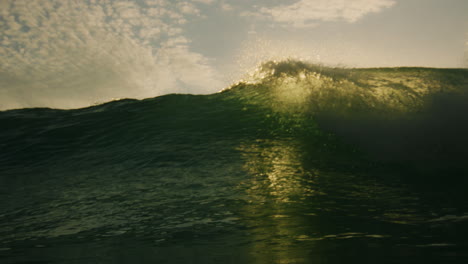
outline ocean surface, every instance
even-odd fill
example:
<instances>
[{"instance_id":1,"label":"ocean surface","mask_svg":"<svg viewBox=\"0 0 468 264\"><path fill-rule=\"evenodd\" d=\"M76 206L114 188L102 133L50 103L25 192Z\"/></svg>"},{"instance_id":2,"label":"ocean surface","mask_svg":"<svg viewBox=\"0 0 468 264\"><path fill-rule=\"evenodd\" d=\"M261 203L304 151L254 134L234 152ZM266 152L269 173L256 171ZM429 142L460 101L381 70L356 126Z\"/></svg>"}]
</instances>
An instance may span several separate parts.
<instances>
[{"instance_id":1,"label":"ocean surface","mask_svg":"<svg viewBox=\"0 0 468 264\"><path fill-rule=\"evenodd\" d=\"M173 94L144 100L125 99L82 109L64 110L41 108L0 111L0 263L383 263L468 263L468 69L397 68L351 69L331 68L290 60L264 63L252 76L218 93L210 95Z\"/></svg>"}]
</instances>

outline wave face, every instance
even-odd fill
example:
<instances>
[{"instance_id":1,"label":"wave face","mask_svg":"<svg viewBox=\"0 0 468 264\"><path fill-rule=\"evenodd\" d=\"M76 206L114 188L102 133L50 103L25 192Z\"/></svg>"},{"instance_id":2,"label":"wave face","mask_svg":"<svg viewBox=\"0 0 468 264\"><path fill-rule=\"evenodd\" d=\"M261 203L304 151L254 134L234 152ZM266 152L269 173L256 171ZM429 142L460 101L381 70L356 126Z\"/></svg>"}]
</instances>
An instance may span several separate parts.
<instances>
[{"instance_id":1,"label":"wave face","mask_svg":"<svg viewBox=\"0 0 468 264\"><path fill-rule=\"evenodd\" d=\"M466 263L468 246L464 235L468 230L467 178L468 174L468 71L463 69L394 68L368 69L330 68L298 61L266 62L250 77L217 94L207 95L169 95L143 100L121 100L78 110L26 109L0 112L0 259L3 264L33 261L87 263L155 263L215 263L224 258L234 263L337 263L361 261L363 256L375 263L403 263L410 257L413 263Z\"/></svg>"}]
</instances>

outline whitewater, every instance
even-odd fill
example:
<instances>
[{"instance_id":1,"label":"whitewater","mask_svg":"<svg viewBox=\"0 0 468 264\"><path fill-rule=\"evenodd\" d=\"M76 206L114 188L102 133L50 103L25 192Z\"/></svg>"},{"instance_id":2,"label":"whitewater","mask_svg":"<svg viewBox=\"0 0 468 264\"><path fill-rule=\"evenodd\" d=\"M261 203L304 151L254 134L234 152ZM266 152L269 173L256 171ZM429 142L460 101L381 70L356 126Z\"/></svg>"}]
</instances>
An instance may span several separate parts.
<instances>
[{"instance_id":1,"label":"whitewater","mask_svg":"<svg viewBox=\"0 0 468 264\"><path fill-rule=\"evenodd\" d=\"M468 162L468 69L389 68L349 69L328 67L295 60L265 62L250 76L218 93L207 95L172 94L143 100L125 99L85 108L69 110L41 108L0 111L0 263L468 263Z\"/></svg>"}]
</instances>

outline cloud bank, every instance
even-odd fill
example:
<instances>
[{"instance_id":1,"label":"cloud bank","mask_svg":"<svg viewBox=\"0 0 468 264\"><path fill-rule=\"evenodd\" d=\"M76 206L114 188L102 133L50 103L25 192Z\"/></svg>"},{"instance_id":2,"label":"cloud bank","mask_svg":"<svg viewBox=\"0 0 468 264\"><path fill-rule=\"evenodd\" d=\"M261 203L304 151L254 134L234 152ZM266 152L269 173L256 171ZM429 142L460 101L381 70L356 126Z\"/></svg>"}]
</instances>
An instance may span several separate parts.
<instances>
[{"instance_id":1,"label":"cloud bank","mask_svg":"<svg viewBox=\"0 0 468 264\"><path fill-rule=\"evenodd\" d=\"M211 1L176 2L165 0L128 1L122 0L85 0L81 1L65 0L37 0L33 1L21 0L0 0L0 109L47 106L58 108L72 108L81 107L118 98L142 98L177 92L204 93L214 92L222 88L217 74L206 57L189 49L190 40L185 37L183 27L188 21L200 18L201 12L197 5L209 3Z\"/></svg>"},{"instance_id":2,"label":"cloud bank","mask_svg":"<svg viewBox=\"0 0 468 264\"><path fill-rule=\"evenodd\" d=\"M395 0L301 0L289 5L283 5L272 7L264 7L259 10L259 15L287 26L292 26L300 28L316 26L318 22L339 21L343 21L351 23L355 22L367 15L371 13L377 13L396 4Z\"/></svg>"}]
</instances>

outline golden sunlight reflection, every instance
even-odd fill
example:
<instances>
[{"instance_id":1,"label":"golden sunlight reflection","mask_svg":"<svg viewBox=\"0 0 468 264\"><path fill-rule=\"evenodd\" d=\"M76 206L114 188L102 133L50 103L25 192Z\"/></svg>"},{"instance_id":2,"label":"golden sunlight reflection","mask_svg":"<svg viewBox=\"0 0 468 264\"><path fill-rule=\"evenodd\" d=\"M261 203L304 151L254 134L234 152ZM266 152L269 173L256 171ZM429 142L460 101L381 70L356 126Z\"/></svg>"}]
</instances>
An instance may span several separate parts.
<instances>
[{"instance_id":1,"label":"golden sunlight reflection","mask_svg":"<svg viewBox=\"0 0 468 264\"><path fill-rule=\"evenodd\" d=\"M307 216L311 213L298 210L297 206L300 206L301 202L311 196L324 195L318 190L314 190L309 186L314 186L314 179L319 177L320 172L313 170L305 170L302 165L301 158L301 153L293 141L258 140L252 143L243 144L239 148L245 160L244 169L253 176L250 181L246 183L249 202L242 211L247 225L251 228L254 242L251 253L258 263L291 263L302 262L306 260L305 251L297 252L293 249L295 244L309 237L305 228Z\"/></svg>"},{"instance_id":2,"label":"golden sunlight reflection","mask_svg":"<svg viewBox=\"0 0 468 264\"><path fill-rule=\"evenodd\" d=\"M289 202L291 197L307 196L310 191L302 185L305 180L309 185L318 174L315 170L313 176L310 171L306 171L302 168L300 152L293 142L287 142L271 140L257 140L254 144L242 145L238 149L242 151L245 161L246 159L244 168L253 175L252 184L249 194L254 196L259 191L261 191L261 197L265 197L265 193L276 201L285 202Z\"/></svg>"},{"instance_id":3,"label":"golden sunlight reflection","mask_svg":"<svg viewBox=\"0 0 468 264\"><path fill-rule=\"evenodd\" d=\"M351 239L362 241L367 239L382 240L392 237L380 229L384 225L413 225L427 220L422 213L414 209L419 207L418 199L400 187L389 186L380 183L374 178L351 173L320 169L319 161L311 161L306 151L299 141L289 138L277 139L259 139L241 144L238 148L244 161L244 169L251 177L243 182L241 187L246 193L246 203L239 212L240 216L249 233L251 243L249 249L255 263L309 263L313 260L320 260L320 251L327 247L329 241L341 241Z\"/></svg>"}]
</instances>

